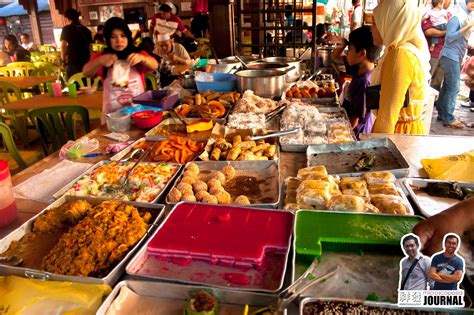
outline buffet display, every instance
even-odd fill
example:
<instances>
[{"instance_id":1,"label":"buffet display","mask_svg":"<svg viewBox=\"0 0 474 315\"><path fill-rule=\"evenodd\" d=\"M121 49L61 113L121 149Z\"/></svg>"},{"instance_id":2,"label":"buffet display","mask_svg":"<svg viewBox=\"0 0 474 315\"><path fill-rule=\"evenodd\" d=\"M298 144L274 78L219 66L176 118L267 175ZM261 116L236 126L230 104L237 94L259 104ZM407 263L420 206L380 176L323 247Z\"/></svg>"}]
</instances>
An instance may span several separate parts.
<instances>
[{"instance_id":1,"label":"buffet display","mask_svg":"<svg viewBox=\"0 0 474 315\"><path fill-rule=\"evenodd\" d=\"M331 276L351 274L350 264L344 265L345 256L365 251L386 256L379 258L392 268L399 268L393 261L402 236L410 231L420 220L406 196L405 190L424 216L431 216L474 194L474 184L407 178L409 163L393 142L386 138L357 141L345 110L336 104L339 85L332 80L305 80L286 84L286 79L295 69L283 70L242 70L237 75L240 92L219 92L209 91L183 96L176 107L162 114L165 120L109 160L97 163L54 195L56 201L0 241L0 269L2 273L24 276L33 271L52 280L115 284L125 271L129 278L117 284L96 314L128 314L147 310L157 314L217 315L222 314L297 314L310 314L358 312L377 312L398 313L387 290L380 289L389 303L370 303L359 300L360 296L345 301L345 292L358 290L358 283L346 290L341 279ZM316 281L287 312L278 309L285 299L284 290L306 275L310 264L317 264L319 259L318 271L328 274L328 280ZM287 177L280 164L286 152L305 152L305 165L290 166L295 172ZM219 68L240 67L239 62L210 65L217 73ZM390 280L374 272L374 288ZM320 258L325 255L338 261L336 268ZM372 288L370 283L360 289L360 293ZM256 85L258 89L247 90L243 87Z\"/></svg>"}]
</instances>

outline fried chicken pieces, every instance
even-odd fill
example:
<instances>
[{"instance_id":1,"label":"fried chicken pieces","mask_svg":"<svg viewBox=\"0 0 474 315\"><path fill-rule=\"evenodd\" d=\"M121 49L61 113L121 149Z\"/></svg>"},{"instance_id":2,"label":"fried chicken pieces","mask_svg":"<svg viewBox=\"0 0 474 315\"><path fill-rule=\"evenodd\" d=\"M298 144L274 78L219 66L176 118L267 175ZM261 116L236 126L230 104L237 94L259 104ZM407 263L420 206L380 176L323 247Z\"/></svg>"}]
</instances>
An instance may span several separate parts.
<instances>
[{"instance_id":1,"label":"fried chicken pieces","mask_svg":"<svg viewBox=\"0 0 474 315\"><path fill-rule=\"evenodd\" d=\"M145 235L151 215L147 213L142 217L135 207L116 201L105 201L94 207L89 207L86 216L61 237L58 243L43 260L43 268L47 271L64 275L83 276L101 276L123 258L129 250ZM79 205L68 215L73 216L83 209Z\"/></svg>"}]
</instances>

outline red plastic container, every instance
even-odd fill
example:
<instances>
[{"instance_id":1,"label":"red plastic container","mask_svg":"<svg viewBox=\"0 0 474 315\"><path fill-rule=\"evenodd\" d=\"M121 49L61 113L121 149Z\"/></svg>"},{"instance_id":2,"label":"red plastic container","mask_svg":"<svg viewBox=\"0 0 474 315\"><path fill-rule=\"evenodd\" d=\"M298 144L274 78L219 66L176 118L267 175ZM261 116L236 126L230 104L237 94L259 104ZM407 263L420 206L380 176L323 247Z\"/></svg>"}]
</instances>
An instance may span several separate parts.
<instances>
[{"instance_id":1,"label":"red plastic container","mask_svg":"<svg viewBox=\"0 0 474 315\"><path fill-rule=\"evenodd\" d=\"M8 163L6 161L0 160L0 227L5 226L12 222L16 218L17 214L17 209L14 197L11 180Z\"/></svg>"},{"instance_id":2,"label":"red plastic container","mask_svg":"<svg viewBox=\"0 0 474 315\"><path fill-rule=\"evenodd\" d=\"M160 123L161 122L163 113L161 111L145 110L144 111L140 111L133 114L132 117L137 127L141 129L149 129L154 127Z\"/></svg>"}]
</instances>

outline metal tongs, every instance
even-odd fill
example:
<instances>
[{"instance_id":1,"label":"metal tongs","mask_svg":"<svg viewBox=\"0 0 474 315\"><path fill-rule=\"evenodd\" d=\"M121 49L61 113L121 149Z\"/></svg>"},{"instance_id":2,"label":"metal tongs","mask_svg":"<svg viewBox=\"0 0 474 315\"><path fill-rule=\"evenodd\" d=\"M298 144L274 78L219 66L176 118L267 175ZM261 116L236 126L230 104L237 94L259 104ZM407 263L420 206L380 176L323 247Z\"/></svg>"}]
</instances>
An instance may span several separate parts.
<instances>
[{"instance_id":1,"label":"metal tongs","mask_svg":"<svg viewBox=\"0 0 474 315\"><path fill-rule=\"evenodd\" d=\"M316 269L318 262L316 257L313 262L303 275L299 278L291 285L279 294L278 297L275 309L279 311L283 311L303 292L309 287L314 284L325 280L334 275L338 271L339 266L335 266L331 271L320 277L316 277Z\"/></svg>"},{"instance_id":2,"label":"metal tongs","mask_svg":"<svg viewBox=\"0 0 474 315\"><path fill-rule=\"evenodd\" d=\"M188 123L184 117L183 117L179 114L173 109L171 110L170 111L170 115L176 123L176 118L185 126L187 126Z\"/></svg>"},{"instance_id":3,"label":"metal tongs","mask_svg":"<svg viewBox=\"0 0 474 315\"><path fill-rule=\"evenodd\" d=\"M272 133L267 134L263 135L252 136L250 139L251 140L257 140L269 138L273 138L283 136L294 134L300 132L300 128L293 128L295 129L288 130Z\"/></svg>"},{"instance_id":4,"label":"metal tongs","mask_svg":"<svg viewBox=\"0 0 474 315\"><path fill-rule=\"evenodd\" d=\"M130 176L138 165L141 162L146 158L151 151L152 148L151 147L146 150L134 164L130 170L128 171L122 184L119 189L121 191L123 191L126 186L128 185L128 181Z\"/></svg>"},{"instance_id":5,"label":"metal tongs","mask_svg":"<svg viewBox=\"0 0 474 315\"><path fill-rule=\"evenodd\" d=\"M275 118L276 117L287 108L288 104L286 103L284 103L284 104L278 107L266 114L265 115L265 121L268 122Z\"/></svg>"}]
</instances>

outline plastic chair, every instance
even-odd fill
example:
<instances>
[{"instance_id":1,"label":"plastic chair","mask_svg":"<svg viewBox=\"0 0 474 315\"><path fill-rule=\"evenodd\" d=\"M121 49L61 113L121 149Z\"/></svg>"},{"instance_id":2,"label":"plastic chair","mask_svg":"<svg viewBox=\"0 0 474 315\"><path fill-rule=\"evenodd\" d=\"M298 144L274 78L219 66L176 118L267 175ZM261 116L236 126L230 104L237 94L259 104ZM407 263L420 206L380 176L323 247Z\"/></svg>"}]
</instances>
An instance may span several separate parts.
<instances>
[{"instance_id":1,"label":"plastic chair","mask_svg":"<svg viewBox=\"0 0 474 315\"><path fill-rule=\"evenodd\" d=\"M13 62L5 66L11 69L15 70L15 76L29 76L32 70L34 70L36 68L34 64L30 62Z\"/></svg>"},{"instance_id":2,"label":"plastic chair","mask_svg":"<svg viewBox=\"0 0 474 315\"><path fill-rule=\"evenodd\" d=\"M99 83L101 79L99 77L95 78L92 82L92 79L88 77L85 77L82 72L81 73L77 73L72 76L68 79L68 84L75 83L76 83L81 87L79 88L92 86L92 84L97 87L99 87Z\"/></svg>"},{"instance_id":3,"label":"plastic chair","mask_svg":"<svg viewBox=\"0 0 474 315\"><path fill-rule=\"evenodd\" d=\"M76 114L80 116L82 120L82 124L84 133L90 132L89 114L86 108L79 106L60 106L58 107L52 107L36 109L29 112L29 116L39 133L45 154L48 155L58 150L69 140L76 140L75 120L74 117Z\"/></svg>"},{"instance_id":4,"label":"plastic chair","mask_svg":"<svg viewBox=\"0 0 474 315\"><path fill-rule=\"evenodd\" d=\"M39 61L35 61L34 64L36 68L40 68L46 66L58 66L49 62Z\"/></svg>"},{"instance_id":5,"label":"plastic chair","mask_svg":"<svg viewBox=\"0 0 474 315\"><path fill-rule=\"evenodd\" d=\"M41 52L31 52L30 58L32 62L35 62L39 60L39 58L44 54Z\"/></svg>"},{"instance_id":6,"label":"plastic chair","mask_svg":"<svg viewBox=\"0 0 474 315\"><path fill-rule=\"evenodd\" d=\"M61 60L60 53L56 52L51 52L53 53L47 53L39 57L37 61L43 62L47 62L55 65L59 65L61 64Z\"/></svg>"},{"instance_id":7,"label":"plastic chair","mask_svg":"<svg viewBox=\"0 0 474 315\"><path fill-rule=\"evenodd\" d=\"M48 53L49 52L55 52L56 50L56 49L54 46L50 45L41 45L39 48L40 52Z\"/></svg>"},{"instance_id":8,"label":"plastic chair","mask_svg":"<svg viewBox=\"0 0 474 315\"><path fill-rule=\"evenodd\" d=\"M54 75L60 73L61 69L57 66L49 64L41 67L37 68L32 71L31 76L41 76Z\"/></svg>"},{"instance_id":9,"label":"plastic chair","mask_svg":"<svg viewBox=\"0 0 474 315\"><path fill-rule=\"evenodd\" d=\"M103 44L99 44L96 43L92 44L92 51L95 52L102 52L107 46Z\"/></svg>"},{"instance_id":10,"label":"plastic chair","mask_svg":"<svg viewBox=\"0 0 474 315\"><path fill-rule=\"evenodd\" d=\"M153 91L158 89L158 85L156 77L153 74L147 73L144 75L145 81L145 83L149 83Z\"/></svg>"},{"instance_id":11,"label":"plastic chair","mask_svg":"<svg viewBox=\"0 0 474 315\"><path fill-rule=\"evenodd\" d=\"M28 145L27 118L27 111L25 110L8 111L2 108L0 108L0 118L4 121L11 122L11 125L15 130L19 139L21 140L24 145ZM20 89L15 85L11 83L5 82L0 82L0 107L4 107L7 103L22 99L22 94Z\"/></svg>"},{"instance_id":12,"label":"plastic chair","mask_svg":"<svg viewBox=\"0 0 474 315\"><path fill-rule=\"evenodd\" d=\"M5 67L0 67L0 75L2 75L6 77L11 77L15 76L16 72L16 70L8 67L9 66L3 66Z\"/></svg>"},{"instance_id":13,"label":"plastic chair","mask_svg":"<svg viewBox=\"0 0 474 315\"><path fill-rule=\"evenodd\" d=\"M0 122L0 137L3 138L3 143L6 148L8 153L4 158L4 154L0 153L0 159L6 160L9 164L12 174L20 171L24 169L35 162L40 160L43 156L40 152L34 151L19 151L14 141L12 132L10 128L4 123ZM12 157L13 161L9 158Z\"/></svg>"}]
</instances>

